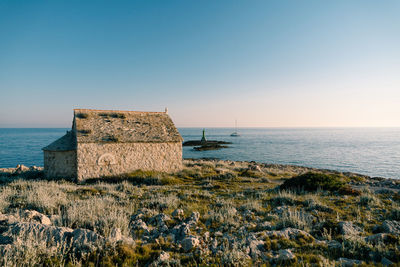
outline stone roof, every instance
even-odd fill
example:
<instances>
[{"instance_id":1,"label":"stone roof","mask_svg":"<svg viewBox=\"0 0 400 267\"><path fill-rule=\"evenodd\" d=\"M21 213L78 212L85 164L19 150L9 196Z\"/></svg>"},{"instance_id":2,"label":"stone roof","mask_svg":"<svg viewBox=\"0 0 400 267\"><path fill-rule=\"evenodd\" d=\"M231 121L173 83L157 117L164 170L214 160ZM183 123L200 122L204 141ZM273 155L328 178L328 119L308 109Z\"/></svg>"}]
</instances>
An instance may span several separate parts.
<instances>
[{"instance_id":1,"label":"stone roof","mask_svg":"<svg viewBox=\"0 0 400 267\"><path fill-rule=\"evenodd\" d=\"M168 114L165 112L150 112L128 111L98 110L84 109L74 109L74 122L73 129L76 129L76 137L78 143L116 142L124 143L133 142L150 142L154 143L165 142L183 142L182 138Z\"/></svg>"},{"instance_id":2,"label":"stone roof","mask_svg":"<svg viewBox=\"0 0 400 267\"><path fill-rule=\"evenodd\" d=\"M76 139L74 133L71 131L67 131L67 133L63 136L47 146L43 148L43 150L50 151L69 151L76 150Z\"/></svg>"}]
</instances>

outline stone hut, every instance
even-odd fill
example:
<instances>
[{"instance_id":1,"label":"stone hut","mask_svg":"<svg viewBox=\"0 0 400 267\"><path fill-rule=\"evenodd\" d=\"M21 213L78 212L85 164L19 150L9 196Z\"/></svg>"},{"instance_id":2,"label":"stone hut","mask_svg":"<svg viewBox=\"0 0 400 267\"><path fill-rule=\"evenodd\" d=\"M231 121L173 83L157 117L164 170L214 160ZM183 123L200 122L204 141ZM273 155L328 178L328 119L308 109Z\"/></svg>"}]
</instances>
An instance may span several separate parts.
<instances>
[{"instance_id":1,"label":"stone hut","mask_svg":"<svg viewBox=\"0 0 400 267\"><path fill-rule=\"evenodd\" d=\"M182 169L182 138L167 112L112 111L108 110L75 109L72 127L65 135L49 145L43 148L44 154L44 167L45 175L50 178L65 178L80 181L90 178L113 176L128 173L138 169L168 172L176 171Z\"/></svg>"}]
</instances>

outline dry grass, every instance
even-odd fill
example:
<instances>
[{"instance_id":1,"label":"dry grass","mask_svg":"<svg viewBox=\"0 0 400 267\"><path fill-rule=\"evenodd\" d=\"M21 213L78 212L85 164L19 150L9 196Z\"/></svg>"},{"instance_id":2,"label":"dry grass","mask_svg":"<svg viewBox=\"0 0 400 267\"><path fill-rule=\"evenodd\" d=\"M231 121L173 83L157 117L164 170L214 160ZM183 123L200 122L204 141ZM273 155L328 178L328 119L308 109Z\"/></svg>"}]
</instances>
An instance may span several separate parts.
<instances>
[{"instance_id":1,"label":"dry grass","mask_svg":"<svg viewBox=\"0 0 400 267\"><path fill-rule=\"evenodd\" d=\"M400 200L393 197L389 202L386 195L378 195L364 190L360 196L349 195L344 196L337 192L330 192L318 190L312 192L283 190L277 188L280 181L305 173L305 169L260 165L260 170L245 171L252 164L244 162L185 160L185 169L177 174L138 171L123 177L114 177L103 180L94 180L89 183L80 185L64 181L28 180L7 177L2 180L6 182L0 186L0 213L16 214L25 209L34 209L51 217L53 225L89 229L107 238L115 228L119 228L123 236L132 237L130 222L132 216L140 210L148 209L146 219L159 213L164 213L171 217L172 212L178 208L183 210L187 217L194 211L200 212L200 223L190 232L201 236L208 231L213 236L217 231L223 234L218 239L219 253L196 251L185 253L169 239L164 237L149 241L136 240L136 245L114 244L100 251L95 251L79 257L73 255L66 244L50 247L46 243L31 236L16 236L15 246L7 248L0 260L0 266L37 266L41 265L56 266L78 266L82 265L113 266L145 265L155 261L161 250L168 251L174 264L191 265L232 265L236 264L249 265L262 265L263 261L249 258L243 233L254 231L257 236L257 225L266 222L270 224L272 229L291 227L307 231L322 240L337 240L344 245L344 249L339 251L331 251L325 246L308 241L270 240L264 256L268 257L280 249L295 247L298 260L292 263L296 266L312 266L316 261L321 266L332 266L338 257L369 259L365 251L380 253L393 261L400 255L395 249L398 243L379 245L368 244L360 240L343 240L335 227L340 220L348 220L362 225L368 235L372 234L373 227L386 219L396 220L400 218ZM177 225L178 221L171 220L169 227ZM325 226L320 229L315 228L321 224ZM271 184L262 179L273 180ZM151 231L156 228L149 225Z\"/></svg>"}]
</instances>

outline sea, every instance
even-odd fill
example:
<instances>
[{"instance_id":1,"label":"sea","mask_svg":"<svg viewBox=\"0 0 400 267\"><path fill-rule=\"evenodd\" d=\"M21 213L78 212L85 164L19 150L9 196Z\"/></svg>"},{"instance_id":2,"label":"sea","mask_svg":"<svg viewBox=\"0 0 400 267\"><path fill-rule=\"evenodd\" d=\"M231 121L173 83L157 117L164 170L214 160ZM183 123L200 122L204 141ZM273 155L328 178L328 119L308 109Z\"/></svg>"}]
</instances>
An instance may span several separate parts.
<instances>
[{"instance_id":1,"label":"sea","mask_svg":"<svg viewBox=\"0 0 400 267\"><path fill-rule=\"evenodd\" d=\"M228 148L211 151L196 151L191 147L183 147L183 158L216 158L225 160L246 161L253 161L265 163L287 164L359 173L375 177L383 177L400 179L400 128L238 128L239 137L231 137L230 134L236 130L232 128L205 128L207 140L217 140L233 142ZM0 128L0 168L14 167L18 164L23 164L27 166L43 166L43 155L42 148L65 134L68 129L56 128ZM200 140L202 135L202 128L180 128L178 129L185 141L190 140Z\"/></svg>"}]
</instances>

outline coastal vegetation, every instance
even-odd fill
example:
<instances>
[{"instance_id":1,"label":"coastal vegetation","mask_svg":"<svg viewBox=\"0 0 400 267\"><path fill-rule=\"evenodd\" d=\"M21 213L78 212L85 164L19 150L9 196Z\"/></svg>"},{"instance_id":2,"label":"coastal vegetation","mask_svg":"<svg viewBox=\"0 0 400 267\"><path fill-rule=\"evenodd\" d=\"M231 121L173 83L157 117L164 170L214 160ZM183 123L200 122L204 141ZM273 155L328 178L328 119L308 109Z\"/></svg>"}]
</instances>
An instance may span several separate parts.
<instances>
[{"instance_id":1,"label":"coastal vegetation","mask_svg":"<svg viewBox=\"0 0 400 267\"><path fill-rule=\"evenodd\" d=\"M41 169L4 169L0 177L0 265L5 266L45 265L50 266L205 266L246 266L250 265L317 266L364 266L400 265L400 182L393 180L296 166L213 160L184 160L184 169L176 174L151 171L138 171L122 176L88 180L81 184L60 180L44 180Z\"/></svg>"}]
</instances>

